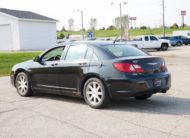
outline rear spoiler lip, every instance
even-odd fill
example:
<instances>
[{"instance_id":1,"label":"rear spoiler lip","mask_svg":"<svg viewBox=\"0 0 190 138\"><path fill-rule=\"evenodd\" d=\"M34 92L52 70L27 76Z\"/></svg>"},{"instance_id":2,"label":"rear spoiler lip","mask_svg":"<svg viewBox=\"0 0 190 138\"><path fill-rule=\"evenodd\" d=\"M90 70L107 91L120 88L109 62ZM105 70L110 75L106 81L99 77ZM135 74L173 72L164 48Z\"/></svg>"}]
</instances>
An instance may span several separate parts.
<instances>
[{"instance_id":1,"label":"rear spoiler lip","mask_svg":"<svg viewBox=\"0 0 190 138\"><path fill-rule=\"evenodd\" d=\"M154 56L133 56L129 57L124 57L116 58L115 61L119 61L117 60L121 61L126 60L131 60L144 59L156 58L164 60L162 57Z\"/></svg>"}]
</instances>

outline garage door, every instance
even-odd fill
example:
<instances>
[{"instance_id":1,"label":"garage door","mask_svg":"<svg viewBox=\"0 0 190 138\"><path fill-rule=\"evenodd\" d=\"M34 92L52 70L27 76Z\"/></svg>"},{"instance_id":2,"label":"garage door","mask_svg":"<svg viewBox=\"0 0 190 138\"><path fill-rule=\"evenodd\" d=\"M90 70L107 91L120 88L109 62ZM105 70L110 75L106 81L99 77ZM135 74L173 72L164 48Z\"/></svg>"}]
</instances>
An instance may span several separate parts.
<instances>
[{"instance_id":1,"label":"garage door","mask_svg":"<svg viewBox=\"0 0 190 138\"><path fill-rule=\"evenodd\" d=\"M10 25L0 25L0 50L12 50L12 42L11 37L12 39L11 34L11 29Z\"/></svg>"}]
</instances>

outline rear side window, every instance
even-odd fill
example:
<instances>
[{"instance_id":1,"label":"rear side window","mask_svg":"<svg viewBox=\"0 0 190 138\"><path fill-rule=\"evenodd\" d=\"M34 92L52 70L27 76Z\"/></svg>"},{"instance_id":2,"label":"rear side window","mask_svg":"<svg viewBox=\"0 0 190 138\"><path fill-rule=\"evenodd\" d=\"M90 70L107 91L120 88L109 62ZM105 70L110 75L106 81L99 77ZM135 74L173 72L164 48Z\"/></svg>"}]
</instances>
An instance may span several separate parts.
<instances>
[{"instance_id":1,"label":"rear side window","mask_svg":"<svg viewBox=\"0 0 190 138\"><path fill-rule=\"evenodd\" d=\"M132 46L122 45L107 45L109 46L105 46L105 49L112 54L117 57L123 57L138 56L147 56L147 54L139 49L136 48Z\"/></svg>"},{"instance_id":2,"label":"rear side window","mask_svg":"<svg viewBox=\"0 0 190 138\"><path fill-rule=\"evenodd\" d=\"M89 49L88 50L86 53L85 59L90 60L91 60L91 59L93 55L93 51Z\"/></svg>"},{"instance_id":3,"label":"rear side window","mask_svg":"<svg viewBox=\"0 0 190 138\"><path fill-rule=\"evenodd\" d=\"M85 59L93 61L98 61L98 58L95 54L91 49L88 49L88 51L86 53Z\"/></svg>"},{"instance_id":4,"label":"rear side window","mask_svg":"<svg viewBox=\"0 0 190 138\"><path fill-rule=\"evenodd\" d=\"M149 41L149 37L147 36L145 36L145 41Z\"/></svg>"},{"instance_id":5,"label":"rear side window","mask_svg":"<svg viewBox=\"0 0 190 138\"><path fill-rule=\"evenodd\" d=\"M70 48L69 48L65 59L66 61L70 61L71 59L71 61L76 60L84 59L86 52L87 48L85 47L87 46L81 45L76 46L78 45L74 46L70 46Z\"/></svg>"}]
</instances>

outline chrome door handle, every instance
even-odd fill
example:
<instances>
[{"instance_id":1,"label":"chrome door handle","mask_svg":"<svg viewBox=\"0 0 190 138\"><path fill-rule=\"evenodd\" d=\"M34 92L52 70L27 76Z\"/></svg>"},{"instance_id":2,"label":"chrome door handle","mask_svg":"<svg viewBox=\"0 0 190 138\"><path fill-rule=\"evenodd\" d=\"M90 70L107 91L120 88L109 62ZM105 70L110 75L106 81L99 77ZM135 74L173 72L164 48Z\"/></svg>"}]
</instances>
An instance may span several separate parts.
<instances>
[{"instance_id":1,"label":"chrome door handle","mask_svg":"<svg viewBox=\"0 0 190 138\"><path fill-rule=\"evenodd\" d=\"M86 62L81 62L77 64L81 65L86 65L88 63Z\"/></svg>"},{"instance_id":2,"label":"chrome door handle","mask_svg":"<svg viewBox=\"0 0 190 138\"><path fill-rule=\"evenodd\" d=\"M54 63L50 65L54 66L57 66L59 64L57 63Z\"/></svg>"}]
</instances>

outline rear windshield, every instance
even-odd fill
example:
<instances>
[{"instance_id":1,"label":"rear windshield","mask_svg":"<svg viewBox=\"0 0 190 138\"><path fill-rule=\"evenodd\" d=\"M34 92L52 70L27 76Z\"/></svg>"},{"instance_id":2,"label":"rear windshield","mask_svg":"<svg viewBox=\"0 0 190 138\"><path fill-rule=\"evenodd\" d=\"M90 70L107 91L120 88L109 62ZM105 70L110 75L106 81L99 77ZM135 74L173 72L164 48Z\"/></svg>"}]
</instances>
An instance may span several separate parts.
<instances>
[{"instance_id":1,"label":"rear windshield","mask_svg":"<svg viewBox=\"0 0 190 138\"><path fill-rule=\"evenodd\" d=\"M112 54L117 57L124 57L139 56L145 56L149 55L139 49L132 46L124 45L108 45L103 47L110 52Z\"/></svg>"}]
</instances>

